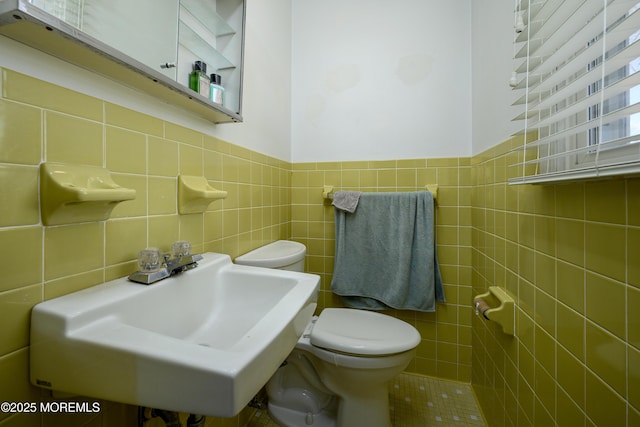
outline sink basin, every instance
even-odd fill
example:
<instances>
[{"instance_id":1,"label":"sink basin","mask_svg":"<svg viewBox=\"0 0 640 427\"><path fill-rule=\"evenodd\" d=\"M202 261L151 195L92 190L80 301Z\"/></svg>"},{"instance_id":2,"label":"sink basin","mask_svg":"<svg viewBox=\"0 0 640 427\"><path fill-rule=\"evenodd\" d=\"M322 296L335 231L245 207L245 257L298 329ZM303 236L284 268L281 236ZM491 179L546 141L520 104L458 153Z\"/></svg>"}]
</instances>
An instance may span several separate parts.
<instances>
[{"instance_id":1,"label":"sink basin","mask_svg":"<svg viewBox=\"0 0 640 427\"><path fill-rule=\"evenodd\" d=\"M319 283L318 275L235 265L227 255L206 253L195 268L151 285L137 284L122 278L38 304L33 309L31 323L30 374L33 385L61 392L162 409L224 417L234 416L243 408L268 380L292 350L315 310Z\"/></svg>"}]
</instances>

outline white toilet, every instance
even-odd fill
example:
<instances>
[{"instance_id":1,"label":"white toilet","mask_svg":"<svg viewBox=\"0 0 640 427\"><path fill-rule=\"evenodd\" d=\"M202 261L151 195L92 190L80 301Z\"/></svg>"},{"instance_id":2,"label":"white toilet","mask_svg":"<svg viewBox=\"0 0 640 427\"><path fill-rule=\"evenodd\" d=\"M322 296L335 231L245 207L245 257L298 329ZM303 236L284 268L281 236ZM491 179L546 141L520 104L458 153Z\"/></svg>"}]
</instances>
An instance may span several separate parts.
<instances>
[{"instance_id":1,"label":"white toilet","mask_svg":"<svg viewBox=\"0 0 640 427\"><path fill-rule=\"evenodd\" d=\"M415 354L415 349L421 338L419 332L409 324L393 317L369 311L341 308L327 308L318 316L314 316L293 351L267 384L268 408L271 417L283 427L391 427L387 383L405 369ZM303 271L306 247L298 242L280 240L236 258L235 263L240 264Z\"/></svg>"}]
</instances>

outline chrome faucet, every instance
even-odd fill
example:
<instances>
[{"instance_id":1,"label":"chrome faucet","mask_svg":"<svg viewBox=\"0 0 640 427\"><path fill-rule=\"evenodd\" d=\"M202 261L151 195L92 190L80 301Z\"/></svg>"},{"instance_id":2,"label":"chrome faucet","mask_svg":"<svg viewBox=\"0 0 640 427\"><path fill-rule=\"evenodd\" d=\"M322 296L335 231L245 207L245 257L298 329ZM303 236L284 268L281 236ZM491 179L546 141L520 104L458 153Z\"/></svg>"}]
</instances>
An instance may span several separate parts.
<instances>
[{"instance_id":1,"label":"chrome faucet","mask_svg":"<svg viewBox=\"0 0 640 427\"><path fill-rule=\"evenodd\" d=\"M203 259L202 255L198 254L191 254L191 246L189 242L179 241L172 244L172 254L163 254L158 248L148 248L140 251L138 258L140 269L129 276L128 279L134 282L145 284L151 284L171 276L191 269L197 267L197 262Z\"/></svg>"},{"instance_id":2,"label":"chrome faucet","mask_svg":"<svg viewBox=\"0 0 640 427\"><path fill-rule=\"evenodd\" d=\"M179 273L197 267L197 261L204 259L201 255L197 254L189 254L187 255L181 256L178 258L170 258L169 255L164 255L164 263L165 267L171 275Z\"/></svg>"}]
</instances>

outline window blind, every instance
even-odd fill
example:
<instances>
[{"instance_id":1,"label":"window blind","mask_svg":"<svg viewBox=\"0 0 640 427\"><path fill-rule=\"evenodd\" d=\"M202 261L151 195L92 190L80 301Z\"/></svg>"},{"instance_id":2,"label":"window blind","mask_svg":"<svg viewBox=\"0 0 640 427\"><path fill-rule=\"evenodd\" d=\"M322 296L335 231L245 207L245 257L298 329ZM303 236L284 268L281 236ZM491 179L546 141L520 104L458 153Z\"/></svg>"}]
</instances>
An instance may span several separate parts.
<instances>
[{"instance_id":1,"label":"window blind","mask_svg":"<svg viewBox=\"0 0 640 427\"><path fill-rule=\"evenodd\" d=\"M640 0L517 0L514 45L515 78L511 83L513 89L522 93L515 103L523 112L514 119L522 121L525 144L519 149L523 152L510 175L510 183L535 183L640 173Z\"/></svg>"}]
</instances>

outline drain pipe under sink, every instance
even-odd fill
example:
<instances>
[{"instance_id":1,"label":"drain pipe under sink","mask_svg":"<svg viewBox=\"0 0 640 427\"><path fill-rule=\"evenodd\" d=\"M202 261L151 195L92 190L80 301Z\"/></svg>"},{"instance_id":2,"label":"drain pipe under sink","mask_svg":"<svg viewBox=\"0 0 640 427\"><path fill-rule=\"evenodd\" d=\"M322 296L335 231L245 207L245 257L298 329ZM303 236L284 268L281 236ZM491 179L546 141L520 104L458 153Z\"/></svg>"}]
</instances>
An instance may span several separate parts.
<instances>
[{"instance_id":1,"label":"drain pipe under sink","mask_svg":"<svg viewBox=\"0 0 640 427\"><path fill-rule=\"evenodd\" d=\"M162 419L166 427L181 427L181 425L178 412L151 408L139 407L138 412L138 427L144 427L146 422L154 418L158 417ZM206 418L204 415L190 414L187 420L187 427L204 427Z\"/></svg>"},{"instance_id":2,"label":"drain pipe under sink","mask_svg":"<svg viewBox=\"0 0 640 427\"><path fill-rule=\"evenodd\" d=\"M187 427L204 427L205 425L205 421L206 417L204 415L190 414L187 421Z\"/></svg>"}]
</instances>

